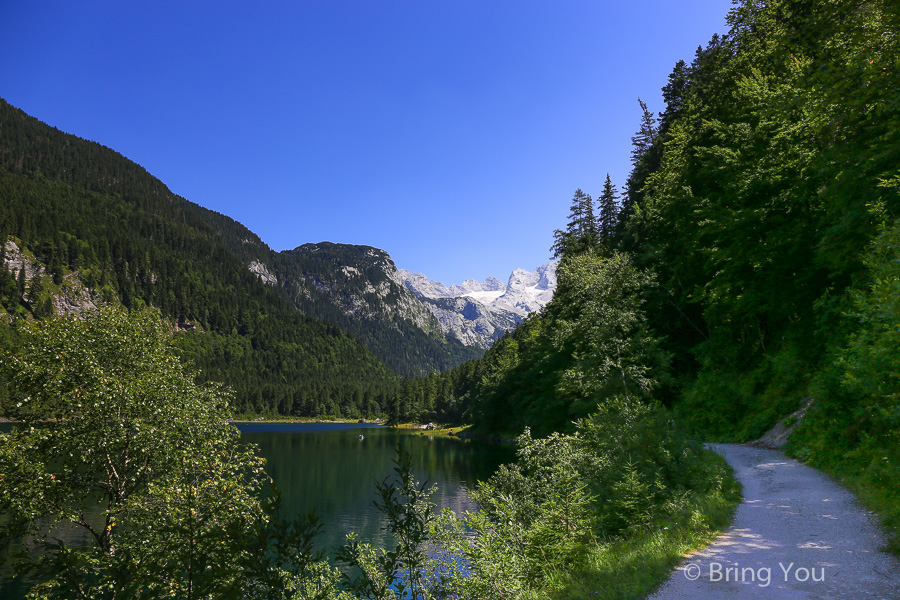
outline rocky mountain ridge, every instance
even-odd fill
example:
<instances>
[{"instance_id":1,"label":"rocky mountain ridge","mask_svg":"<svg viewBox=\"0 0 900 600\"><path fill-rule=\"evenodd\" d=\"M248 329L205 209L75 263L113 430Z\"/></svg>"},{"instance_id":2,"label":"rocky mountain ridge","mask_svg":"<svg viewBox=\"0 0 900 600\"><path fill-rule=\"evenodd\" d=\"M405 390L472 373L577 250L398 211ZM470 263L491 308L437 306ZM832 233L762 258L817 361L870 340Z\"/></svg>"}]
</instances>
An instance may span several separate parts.
<instances>
[{"instance_id":1,"label":"rocky mountain ridge","mask_svg":"<svg viewBox=\"0 0 900 600\"><path fill-rule=\"evenodd\" d=\"M497 339L524 319L529 313L539 310L550 301L557 287L556 268L558 261L552 261L539 266L532 273L518 267L510 275L506 284L496 277L489 277L482 281L467 279L461 283L447 287L443 282L431 280L422 273L413 273L405 269L399 269L397 273L406 287L422 300L439 321L443 330L466 344L486 349Z\"/></svg>"},{"instance_id":2,"label":"rocky mountain ridge","mask_svg":"<svg viewBox=\"0 0 900 600\"><path fill-rule=\"evenodd\" d=\"M423 337L432 341L416 345L420 349L430 345L440 347L454 359L446 362L448 366L462 358L474 357L515 326L529 313L539 309L548 302L556 288L555 262L542 265L531 272L516 268L505 285L499 278L490 277L481 282L471 279L449 287L424 275L397 268L389 254L383 250L368 246L322 242L304 244L294 249L279 253L270 266L254 260L246 267L265 283L284 289L303 312L336 325L361 339L391 366L392 356L401 354L402 338Z\"/></svg>"},{"instance_id":3,"label":"rocky mountain ridge","mask_svg":"<svg viewBox=\"0 0 900 600\"><path fill-rule=\"evenodd\" d=\"M557 287L556 267L559 261L551 261L535 268L533 272L518 268L512 271L505 286L497 277L489 277L480 282L473 279L467 279L461 283L447 287L444 283L431 280L422 273L413 273L405 269L399 269L398 273L406 286L418 296L431 299L469 297L492 308L510 311L523 317L529 313L540 309L550 301Z\"/></svg>"}]
</instances>

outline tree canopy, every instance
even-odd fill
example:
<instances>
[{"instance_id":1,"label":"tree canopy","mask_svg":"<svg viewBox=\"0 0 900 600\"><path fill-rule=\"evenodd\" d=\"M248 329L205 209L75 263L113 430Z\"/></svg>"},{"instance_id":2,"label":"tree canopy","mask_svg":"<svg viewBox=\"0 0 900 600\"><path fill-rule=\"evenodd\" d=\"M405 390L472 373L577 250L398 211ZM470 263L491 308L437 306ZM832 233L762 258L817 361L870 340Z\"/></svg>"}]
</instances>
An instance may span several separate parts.
<instances>
[{"instance_id":1,"label":"tree canopy","mask_svg":"<svg viewBox=\"0 0 900 600\"><path fill-rule=\"evenodd\" d=\"M35 590L41 597L78 598L153 598L172 596L187 598L244 598L247 590L277 580L280 586L292 578L282 566L259 562L257 553L280 555L265 535L274 514L263 493L268 480L256 450L239 445L237 429L225 421L230 394L218 385L196 385L196 374L182 365L172 344L172 332L155 312L128 313L108 308L85 318L57 318L22 325L27 343L13 355L3 357L3 368L11 372L10 391L19 421L10 434L0 434L0 512L9 519L3 534L5 544L28 534L44 541L63 535L67 543L41 545L43 554L19 556L19 568L39 568L45 577ZM313 560L295 560L292 564L312 568Z\"/></svg>"}]
</instances>

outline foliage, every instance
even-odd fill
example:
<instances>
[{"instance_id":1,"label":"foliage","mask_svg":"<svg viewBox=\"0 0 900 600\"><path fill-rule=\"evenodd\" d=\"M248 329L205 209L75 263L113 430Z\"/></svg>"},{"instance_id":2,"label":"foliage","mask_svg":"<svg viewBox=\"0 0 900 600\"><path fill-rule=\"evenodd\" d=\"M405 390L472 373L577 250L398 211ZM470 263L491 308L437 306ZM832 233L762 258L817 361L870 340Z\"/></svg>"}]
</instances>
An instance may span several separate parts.
<instances>
[{"instance_id":1,"label":"foliage","mask_svg":"<svg viewBox=\"0 0 900 600\"><path fill-rule=\"evenodd\" d=\"M699 50L692 64L677 63L666 89L665 127L635 170L640 172L633 215L628 219L623 244L631 250L637 264L652 267L659 277L659 293L647 301L651 325L665 339L664 347L674 354L675 375L686 384L686 395L704 394L689 382L731 381L755 372L745 386L749 399L770 394L765 373L783 358L789 356L806 376L790 383L795 404L830 347L848 333L843 316L848 292L862 276L861 254L874 233L874 222L866 205L882 202L890 213L898 208L896 191L879 184L895 173L898 159L896 84L896 13L883 2L837 3L782 0L763 5L750 1L737 4L728 17L731 31ZM709 397L706 414L713 420L733 411L724 398ZM748 402L741 410L767 412L772 405Z\"/></svg>"},{"instance_id":2,"label":"foliage","mask_svg":"<svg viewBox=\"0 0 900 600\"><path fill-rule=\"evenodd\" d=\"M653 289L654 278L648 271L634 267L628 255L616 251L606 255L591 251L563 258L558 267L559 285L555 296L539 316L528 319L513 333L497 342L473 368L481 377L467 392L471 397L473 421L481 430L519 433L527 426L539 435L566 429L572 421L588 414L605 398L612 395L643 395L647 397L660 382L666 383L668 356L650 329L643 308L645 296Z\"/></svg>"},{"instance_id":3,"label":"foliage","mask_svg":"<svg viewBox=\"0 0 900 600\"><path fill-rule=\"evenodd\" d=\"M666 413L634 398L619 398L606 403L599 412L579 423L573 435L553 434L545 438L533 439L528 431L518 438L518 461L502 468L488 481L480 484L474 496L481 510L459 516L444 510L433 529L438 576L435 596L488 599L557 597L561 587L572 587L596 577L596 562L601 555L615 563L616 557L607 556L609 540L642 540L647 531L662 531L662 525L693 511L700 499L720 498L722 506L734 507L739 495L725 467L669 423ZM687 519L682 524L708 536L708 521ZM671 552L665 560L668 565L679 555ZM727 510L715 520L722 527ZM665 576L665 570L657 568L657 577ZM621 551L619 561L628 555Z\"/></svg>"},{"instance_id":4,"label":"foliage","mask_svg":"<svg viewBox=\"0 0 900 600\"><path fill-rule=\"evenodd\" d=\"M792 452L834 472L846 480L882 513L893 534L892 546L896 549L900 548L900 459L900 356L897 351L900 326L900 295L897 288L900 280L900 222L893 218L883 222L864 259L869 275L868 288L854 291L849 316L859 324L844 346L834 349L835 357L832 366L821 374L818 381L818 402L792 441Z\"/></svg>"},{"instance_id":5,"label":"foliage","mask_svg":"<svg viewBox=\"0 0 900 600\"><path fill-rule=\"evenodd\" d=\"M553 315L554 343L561 352L571 353L573 360L571 367L564 372L560 392L592 403L598 398L614 395L648 395L665 373L668 358L659 348L659 341L650 333L642 307L644 294L655 284L652 275L634 268L628 255L616 252L607 258L585 253L572 257L560 264L558 297ZM580 411L573 409L577 417Z\"/></svg>"},{"instance_id":6,"label":"foliage","mask_svg":"<svg viewBox=\"0 0 900 600\"><path fill-rule=\"evenodd\" d=\"M398 446L398 457L395 462L396 481L389 477L376 485L379 496L376 506L387 517L387 528L397 543L392 550L375 550L370 545L358 543L354 534L349 535L347 544L338 550L337 559L348 566L357 568L361 572L358 577L345 576L347 587L361 598L424 598L426 557L424 546L433 517L433 505L429 499L434 490L426 490L426 484L419 484L414 478L410 453Z\"/></svg>"},{"instance_id":7,"label":"foliage","mask_svg":"<svg viewBox=\"0 0 900 600\"><path fill-rule=\"evenodd\" d=\"M248 540L258 539L272 513L259 502L265 480L262 461L252 449L239 446L237 430L223 420L229 396L220 386L194 384L195 374L182 365L173 351L171 331L155 312L132 313L107 308L83 320L70 317L20 324L25 345L14 355L3 358L3 367L10 376L10 398L19 422L10 434L0 434L0 511L10 518L4 537L31 536L42 543L43 554L18 556L19 567L40 568L47 577L32 593L41 597L154 598L169 595L186 598L242 597L246 578L265 588L262 570L250 560ZM291 578L282 565L289 559L281 559L263 571ZM273 546L264 537L262 554L282 555L289 548ZM299 561L301 577L320 567L310 559ZM54 535L72 540L71 528L78 532L75 543L52 544ZM294 539L310 538L303 527L291 534ZM291 549L293 553L305 556L309 545Z\"/></svg>"}]
</instances>

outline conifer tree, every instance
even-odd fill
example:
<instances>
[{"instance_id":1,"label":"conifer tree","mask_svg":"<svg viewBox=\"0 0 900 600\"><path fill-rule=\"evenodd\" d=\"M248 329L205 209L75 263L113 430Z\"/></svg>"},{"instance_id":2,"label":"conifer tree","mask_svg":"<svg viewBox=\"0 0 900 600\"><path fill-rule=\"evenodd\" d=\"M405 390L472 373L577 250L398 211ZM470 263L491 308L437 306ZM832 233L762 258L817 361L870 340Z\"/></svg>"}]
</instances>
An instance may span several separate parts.
<instances>
[{"instance_id":1,"label":"conifer tree","mask_svg":"<svg viewBox=\"0 0 900 600\"><path fill-rule=\"evenodd\" d=\"M668 82L662 89L663 98L666 104L666 109L661 115L659 126L659 133L664 133L681 112L685 95L690 83L691 68L686 64L684 60L679 60L668 77Z\"/></svg>"},{"instance_id":2,"label":"conifer tree","mask_svg":"<svg viewBox=\"0 0 900 600\"><path fill-rule=\"evenodd\" d=\"M644 182L651 172L658 167L658 161L661 154L661 147L656 144L660 131L656 116L648 109L647 104L639 97L638 102L642 111L641 121L639 129L632 138L632 145L631 160L633 167L626 184L617 227L624 229L624 223L633 212L636 204L640 201Z\"/></svg>"},{"instance_id":3,"label":"conifer tree","mask_svg":"<svg viewBox=\"0 0 900 600\"><path fill-rule=\"evenodd\" d=\"M645 102L638 98L639 104L642 110L642 114L640 127L637 133L632 138L633 149L631 155L632 164L637 165L656 141L658 134L658 126L656 117L648 108Z\"/></svg>"},{"instance_id":4,"label":"conifer tree","mask_svg":"<svg viewBox=\"0 0 900 600\"><path fill-rule=\"evenodd\" d=\"M566 231L556 230L554 234L554 244L551 249L557 258L573 255L595 247L599 240L597 219L594 212L593 201L590 195L585 193L579 187L573 195Z\"/></svg>"},{"instance_id":5,"label":"conifer tree","mask_svg":"<svg viewBox=\"0 0 900 600\"><path fill-rule=\"evenodd\" d=\"M611 182L609 174L607 173L602 193L598 199L599 209L598 230L600 243L608 247L611 245L615 232L618 214L618 200L619 194L617 189Z\"/></svg>"}]
</instances>

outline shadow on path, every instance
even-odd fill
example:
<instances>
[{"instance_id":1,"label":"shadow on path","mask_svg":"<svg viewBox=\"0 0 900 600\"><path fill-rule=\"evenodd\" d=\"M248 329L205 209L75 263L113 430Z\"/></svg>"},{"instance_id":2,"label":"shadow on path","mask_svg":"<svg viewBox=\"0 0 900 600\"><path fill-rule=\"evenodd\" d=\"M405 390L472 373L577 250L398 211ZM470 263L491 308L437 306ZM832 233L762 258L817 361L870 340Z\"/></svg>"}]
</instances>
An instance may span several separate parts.
<instances>
[{"instance_id":1,"label":"shadow on path","mask_svg":"<svg viewBox=\"0 0 900 600\"><path fill-rule=\"evenodd\" d=\"M726 458L743 488L743 500L737 510L731 527L706 548L689 556L663 586L652 596L652 600L834 599L847 600L877 599L900 600L900 561L881 550L886 543L874 516L859 505L852 494L818 471L786 457L780 452L740 445L710 444L711 448Z\"/></svg>"}]
</instances>

